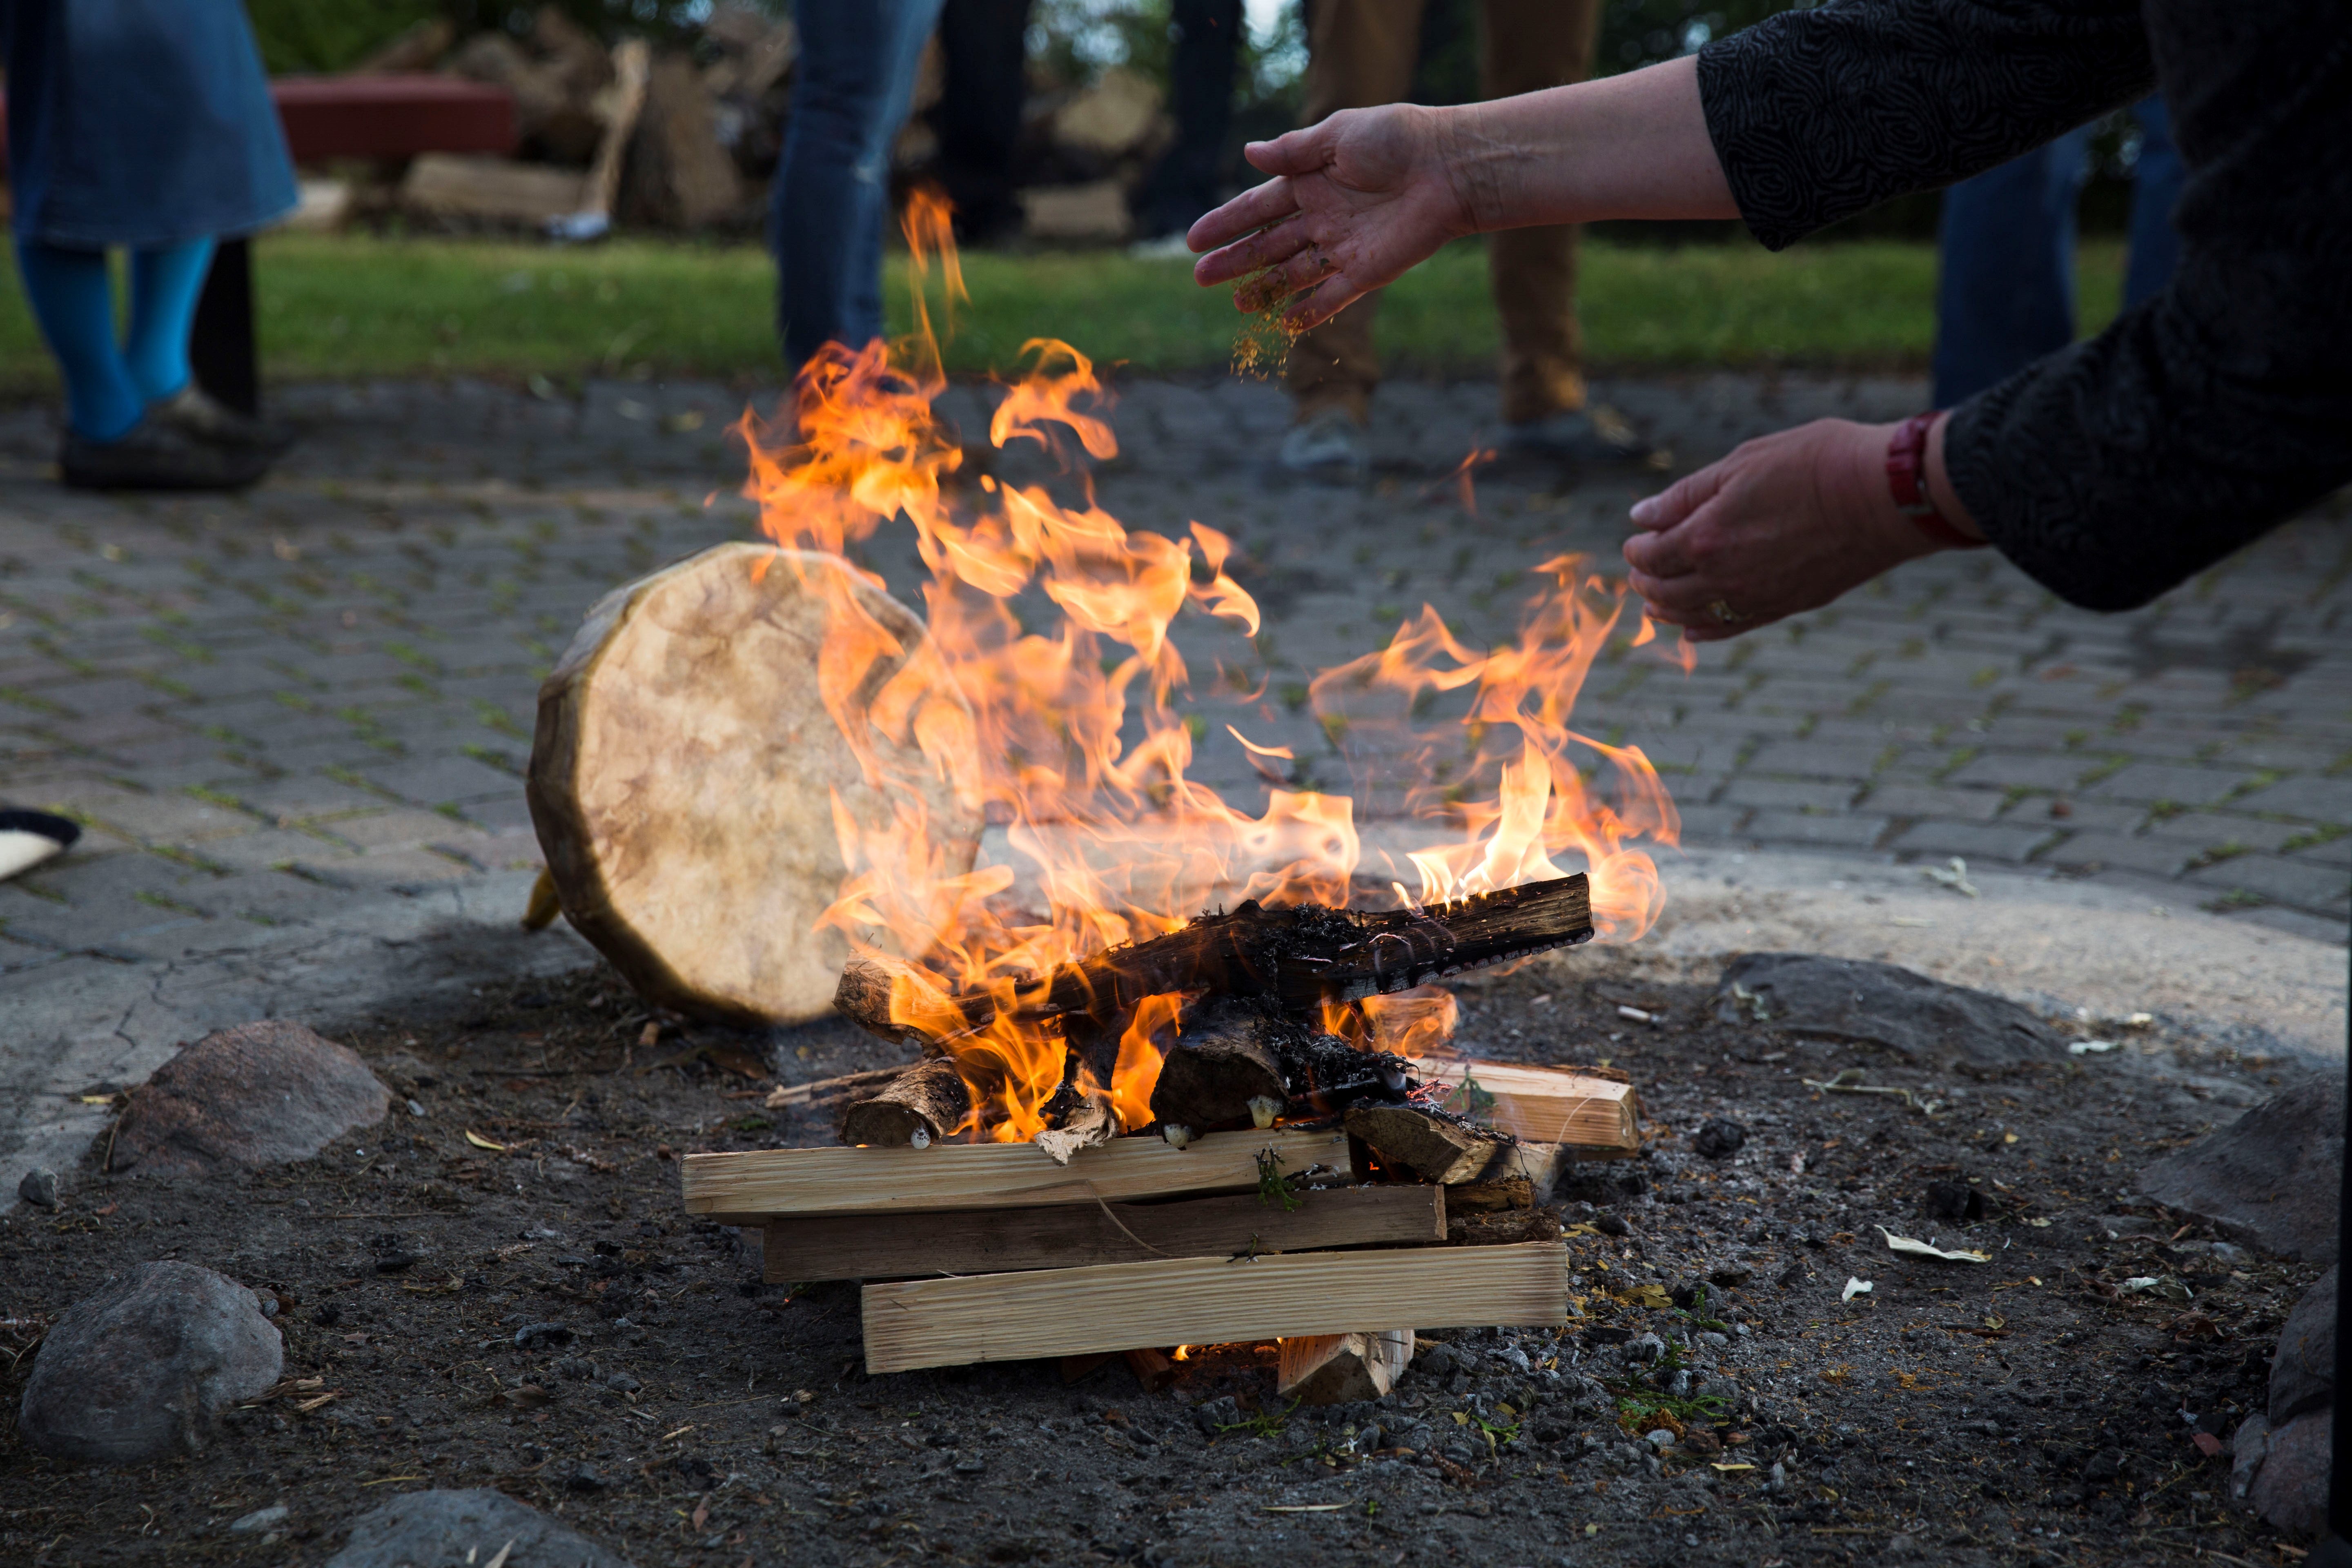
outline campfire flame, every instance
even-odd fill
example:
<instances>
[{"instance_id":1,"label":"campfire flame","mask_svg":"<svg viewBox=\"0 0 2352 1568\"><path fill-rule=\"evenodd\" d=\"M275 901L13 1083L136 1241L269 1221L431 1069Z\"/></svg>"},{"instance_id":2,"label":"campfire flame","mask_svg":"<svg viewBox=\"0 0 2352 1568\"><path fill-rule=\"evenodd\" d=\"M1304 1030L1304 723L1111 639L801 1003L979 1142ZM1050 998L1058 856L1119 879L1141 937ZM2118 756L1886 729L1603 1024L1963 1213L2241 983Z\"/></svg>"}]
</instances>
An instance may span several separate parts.
<instances>
[{"instance_id":1,"label":"campfire flame","mask_svg":"<svg viewBox=\"0 0 2352 1568\"><path fill-rule=\"evenodd\" d=\"M1117 456L1107 393L1086 354L1055 339L1028 342L987 432L997 449L1026 442L1062 462L1075 505L1037 486L961 481L966 454L932 410L946 384L926 286L936 268L948 322L964 296L942 198L919 192L904 216L915 275L916 331L898 343L826 347L799 375L791 419L740 421L763 531L780 545L859 559L857 545L901 517L914 530L931 646L878 689L871 675L904 650L857 605L842 574L809 576L831 612L817 668L821 700L895 814L878 828L835 806L846 875L825 922L869 954L885 932L926 972L893 994L898 1022L939 1022L949 993L990 993L995 1021L952 1045L977 1106L964 1135L1014 1142L1046 1129L1072 1054L1057 1026L1014 1017L1059 963L1179 929L1209 900L1344 906L1361 877L1423 906L1586 868L1600 941L1633 941L1655 921L1663 900L1654 864L1634 841L1675 842L1677 814L1642 751L1577 733L1568 719L1594 662L1630 617L1633 647L1656 637L1624 589L1567 556L1545 563L1516 638L1482 653L1465 645L1426 606L1381 649L1322 674L1309 687L1314 712L1358 772L1357 792L1395 794L1423 842L1398 856L1363 848L1355 795L1313 785L1274 787L1255 816L1188 776L1196 734L1209 732L1171 629L1189 612L1255 635L1261 620L1228 535L1195 521L1182 538L1128 530L1097 505L1082 461ZM1046 908L1015 908L1013 867L955 868L932 837L914 780L892 776L908 750L1005 833ZM1076 1082L1130 1130L1144 1125L1163 1052L1181 1026L1182 997L1153 996L1126 1022L1110 1083ZM1349 1039L1415 1055L1441 1047L1453 1029L1453 998L1432 990L1349 1004L1326 1022ZM1296 778L1292 748L1259 745L1244 732L1253 717L1274 721L1262 682L1224 703L1254 764L1280 784ZM969 700L970 712L919 699L942 672Z\"/></svg>"}]
</instances>

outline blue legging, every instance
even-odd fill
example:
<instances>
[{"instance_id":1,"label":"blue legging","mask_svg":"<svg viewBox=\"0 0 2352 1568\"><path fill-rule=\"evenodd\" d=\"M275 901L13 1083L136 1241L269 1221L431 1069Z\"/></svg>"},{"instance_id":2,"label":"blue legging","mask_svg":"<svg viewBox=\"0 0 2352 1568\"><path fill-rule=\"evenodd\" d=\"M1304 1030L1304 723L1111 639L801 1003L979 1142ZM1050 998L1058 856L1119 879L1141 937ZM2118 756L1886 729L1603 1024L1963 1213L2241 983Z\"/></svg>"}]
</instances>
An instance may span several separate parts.
<instances>
[{"instance_id":1,"label":"blue legging","mask_svg":"<svg viewBox=\"0 0 2352 1568\"><path fill-rule=\"evenodd\" d=\"M54 247L19 237L16 246L19 268L36 321L59 365L67 391L68 425L78 436L100 443L120 439L140 422L147 404L176 395L192 380L188 345L194 309L213 255L214 241L207 237L171 247L131 251L131 317L127 339L117 341L113 296L104 251Z\"/></svg>"}]
</instances>

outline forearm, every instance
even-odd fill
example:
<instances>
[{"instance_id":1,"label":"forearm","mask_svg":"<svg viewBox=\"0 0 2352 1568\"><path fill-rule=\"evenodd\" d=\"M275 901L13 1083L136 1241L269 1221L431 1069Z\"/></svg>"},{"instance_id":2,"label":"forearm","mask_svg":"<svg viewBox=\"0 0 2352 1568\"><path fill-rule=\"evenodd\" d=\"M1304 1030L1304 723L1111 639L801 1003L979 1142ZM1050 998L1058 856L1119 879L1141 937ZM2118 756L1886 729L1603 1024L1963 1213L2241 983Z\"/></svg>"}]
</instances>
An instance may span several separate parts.
<instances>
[{"instance_id":1,"label":"forearm","mask_svg":"<svg viewBox=\"0 0 2352 1568\"><path fill-rule=\"evenodd\" d=\"M1623 75L1438 111L1448 166L1464 209L1479 231L1606 219L1737 218L1739 215L1708 132L1694 56Z\"/></svg>"}]
</instances>

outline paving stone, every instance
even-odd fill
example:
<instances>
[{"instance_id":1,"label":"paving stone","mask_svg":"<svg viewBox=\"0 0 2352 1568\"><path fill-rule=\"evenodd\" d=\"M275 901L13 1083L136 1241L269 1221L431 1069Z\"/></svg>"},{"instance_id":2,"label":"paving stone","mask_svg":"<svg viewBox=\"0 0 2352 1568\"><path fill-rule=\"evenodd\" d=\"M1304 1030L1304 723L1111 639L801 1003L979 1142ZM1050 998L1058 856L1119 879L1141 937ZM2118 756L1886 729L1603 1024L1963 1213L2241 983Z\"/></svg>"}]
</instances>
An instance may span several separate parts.
<instances>
[{"instance_id":1,"label":"paving stone","mask_svg":"<svg viewBox=\"0 0 2352 1568\"><path fill-rule=\"evenodd\" d=\"M2023 861L2032 858L2035 851L2056 837L2048 827L1997 823L1928 821L1916 824L1884 846L1895 853L1950 856L1989 860Z\"/></svg>"},{"instance_id":2,"label":"paving stone","mask_svg":"<svg viewBox=\"0 0 2352 1568\"><path fill-rule=\"evenodd\" d=\"M2352 826L2352 775L2328 777L2308 776L2291 778L2240 797L2231 803L2238 809L2250 812L2273 813L2301 819Z\"/></svg>"},{"instance_id":3,"label":"paving stone","mask_svg":"<svg viewBox=\"0 0 2352 1568\"><path fill-rule=\"evenodd\" d=\"M2196 853L2192 847L2175 840L2105 832L2073 832L2063 841L2042 851L2037 858L2042 862L2071 869L2120 868L2167 877L2178 874Z\"/></svg>"},{"instance_id":4,"label":"paving stone","mask_svg":"<svg viewBox=\"0 0 2352 1568\"><path fill-rule=\"evenodd\" d=\"M1990 821L2001 812L2005 797L1999 792L1901 784L1874 786L1859 804L1871 811L1890 817L1922 816L1965 821Z\"/></svg>"},{"instance_id":5,"label":"paving stone","mask_svg":"<svg viewBox=\"0 0 2352 1568\"><path fill-rule=\"evenodd\" d=\"M1746 836L1761 842L1791 843L1865 850L1874 846L1889 826L1889 818L1873 815L1826 815L1759 809L1747 821Z\"/></svg>"},{"instance_id":6,"label":"paving stone","mask_svg":"<svg viewBox=\"0 0 2352 1568\"><path fill-rule=\"evenodd\" d=\"M2173 816L2160 816L2150 819L2146 831L2152 837L2184 841L2206 849L2231 844L2273 852L2305 830L2300 825L2207 812L2189 812Z\"/></svg>"},{"instance_id":7,"label":"paving stone","mask_svg":"<svg viewBox=\"0 0 2352 1568\"><path fill-rule=\"evenodd\" d=\"M1722 804L1796 811L1812 808L1826 812L1843 812L1858 791L1854 783L1839 784L1757 777L1750 775L1734 778L1719 797Z\"/></svg>"},{"instance_id":8,"label":"paving stone","mask_svg":"<svg viewBox=\"0 0 2352 1568\"><path fill-rule=\"evenodd\" d=\"M2210 805L2222 799L2257 776L2244 771L2153 763L2134 763L2083 791L2086 794L2136 801L2171 801L2185 805Z\"/></svg>"},{"instance_id":9,"label":"paving stone","mask_svg":"<svg viewBox=\"0 0 2352 1568\"><path fill-rule=\"evenodd\" d=\"M70 715L13 705L0 742L0 796L37 805L67 776L113 775L68 793L148 786L118 826L135 837L198 845L240 870L235 896L259 898L275 852L290 847L352 889L423 885L531 852L517 781L459 746L524 757L537 672L605 586L751 527L733 453L625 417L620 405L741 400L709 388L615 384L561 405L470 383L287 388L280 396L313 430L266 489L243 499L61 496L26 468L0 474L19 595L65 606L46 652L0 648L0 686L55 698ZM1693 838L1861 834L1881 816L1919 817L1904 847L2000 858L2059 833L2137 834L2156 799L2200 807L2267 768L2290 775L2213 814L2346 823L2347 780L2324 772L2352 751L2337 627L2351 585L2315 587L2313 563L2335 560L2335 523L2294 522L2235 558L2217 583L2119 617L2068 610L1990 555L1934 557L1789 626L1701 651L1694 674L1610 658L1597 665L1574 721L1692 772L1667 775ZM1137 381L1112 416L1131 454L1099 481L1102 504L1134 526L1178 531L1192 516L1235 534L1256 561L1280 681L1363 652L1389 626L1374 606L1431 599L1473 644L1507 632L1519 600L1495 581L1550 550L1580 549L1612 570L1633 485L1616 477L1551 495L1552 479L1482 477L1479 519L1465 517L1441 481L1493 421L1493 387L1393 382L1381 398L1382 476L1359 491L1292 484L1269 465L1287 405L1278 386ZM1600 388L1697 462L1803 412L1893 415L1923 395L1904 378L1759 378L1725 374ZM2230 640L2265 626L2274 643L2323 656L2275 691L2236 690ZM2271 884L2264 920L2338 908L2342 878ZM418 809L462 800L469 821L515 836L501 841L333 781L329 767L380 780ZM292 819L341 814L362 856L269 837ZM2352 849L2247 834L2238 840L2299 867L2340 872ZM189 785L221 788L269 822L202 816ZM1197 674L1238 637L1187 623L1184 647ZM1198 772L1262 799L1236 759L1204 746ZM909 570L908 541L885 535L872 557L898 583ZM110 749L67 765L56 719ZM2040 798L1996 807L2017 789L2063 793L2074 814L2054 820ZM170 911L108 907L117 931L154 925ZM992 390L961 386L951 396L977 428ZM2186 906L2218 895L2203 879L2164 895ZM1843 805L1870 785L1860 809L1823 816L1802 807ZM43 871L74 898L77 870Z\"/></svg>"},{"instance_id":10,"label":"paving stone","mask_svg":"<svg viewBox=\"0 0 2352 1568\"><path fill-rule=\"evenodd\" d=\"M2284 857L2247 853L2191 871L2189 880L2216 891L2242 891L2273 901L2323 912L2338 910L2352 893L2352 880L2341 869Z\"/></svg>"}]
</instances>

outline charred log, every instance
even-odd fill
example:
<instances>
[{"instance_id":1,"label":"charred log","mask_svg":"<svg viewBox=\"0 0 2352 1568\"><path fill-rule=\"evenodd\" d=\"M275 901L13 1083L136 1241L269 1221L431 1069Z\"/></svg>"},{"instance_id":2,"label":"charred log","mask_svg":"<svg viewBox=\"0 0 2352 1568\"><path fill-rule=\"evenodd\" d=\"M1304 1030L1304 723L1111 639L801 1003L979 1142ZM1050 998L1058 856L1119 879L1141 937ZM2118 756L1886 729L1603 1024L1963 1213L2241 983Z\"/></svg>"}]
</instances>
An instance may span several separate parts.
<instances>
[{"instance_id":1,"label":"charred log","mask_svg":"<svg viewBox=\"0 0 2352 1568\"><path fill-rule=\"evenodd\" d=\"M1289 1097L1275 1039L1278 1026L1254 1008L1231 1002L1213 1005L1187 1027L1165 1056L1150 1101L1153 1116L1164 1126L1196 1132L1234 1125L1269 1126L1284 1108Z\"/></svg>"},{"instance_id":2,"label":"charred log","mask_svg":"<svg viewBox=\"0 0 2352 1568\"><path fill-rule=\"evenodd\" d=\"M1117 1026L1150 995L1176 993L1199 997L1255 998L1288 1016L1308 1015L1321 1004L1408 989L1462 973L1589 941L1592 933L1587 878L1581 873L1421 910L1363 911L1311 906L1268 910L1251 900L1226 913L1201 917L1181 931L1058 967L1048 979L1022 989L1014 1012L1023 1020L1087 1017L1099 1026ZM845 970L835 1005L863 1026L891 1039L920 1038L932 1044L988 1024L997 1012L993 998L982 994L949 995L918 968L860 960L855 981Z\"/></svg>"},{"instance_id":3,"label":"charred log","mask_svg":"<svg viewBox=\"0 0 2352 1568\"><path fill-rule=\"evenodd\" d=\"M873 1098L851 1104L844 1119L841 1140L847 1144L925 1147L950 1136L971 1112L971 1091L951 1060L934 1058L908 1069Z\"/></svg>"}]
</instances>

